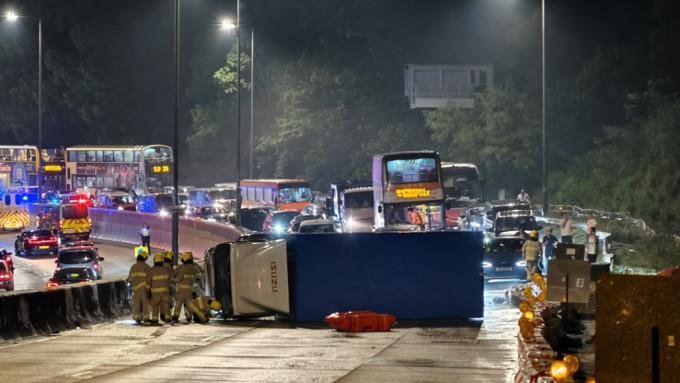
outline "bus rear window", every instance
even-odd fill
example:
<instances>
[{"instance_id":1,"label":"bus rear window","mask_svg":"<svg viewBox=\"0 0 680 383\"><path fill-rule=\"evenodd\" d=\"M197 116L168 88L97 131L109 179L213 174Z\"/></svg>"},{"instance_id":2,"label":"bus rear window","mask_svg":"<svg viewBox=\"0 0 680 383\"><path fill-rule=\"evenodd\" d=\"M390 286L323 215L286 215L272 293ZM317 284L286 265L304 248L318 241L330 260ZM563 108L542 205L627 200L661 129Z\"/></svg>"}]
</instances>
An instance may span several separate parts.
<instances>
[{"instance_id":1,"label":"bus rear window","mask_svg":"<svg viewBox=\"0 0 680 383\"><path fill-rule=\"evenodd\" d=\"M89 213L86 205L77 204L79 205L67 205L63 206L62 214L64 219L74 219L87 218L89 215Z\"/></svg>"}]
</instances>

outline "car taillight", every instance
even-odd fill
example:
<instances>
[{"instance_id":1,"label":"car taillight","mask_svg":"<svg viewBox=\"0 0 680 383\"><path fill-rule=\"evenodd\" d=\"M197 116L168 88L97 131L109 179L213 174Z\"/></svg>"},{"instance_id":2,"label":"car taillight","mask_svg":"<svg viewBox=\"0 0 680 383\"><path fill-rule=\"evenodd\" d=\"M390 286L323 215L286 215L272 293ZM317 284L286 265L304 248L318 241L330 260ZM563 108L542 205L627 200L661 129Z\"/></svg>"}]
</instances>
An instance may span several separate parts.
<instances>
[{"instance_id":1,"label":"car taillight","mask_svg":"<svg viewBox=\"0 0 680 383\"><path fill-rule=\"evenodd\" d=\"M93 269L97 271L98 271L99 267L99 265L95 263L93 266Z\"/></svg>"},{"instance_id":2,"label":"car taillight","mask_svg":"<svg viewBox=\"0 0 680 383\"><path fill-rule=\"evenodd\" d=\"M56 281L48 281L47 285L45 286L48 288L52 288L60 286L60 283Z\"/></svg>"},{"instance_id":3,"label":"car taillight","mask_svg":"<svg viewBox=\"0 0 680 383\"><path fill-rule=\"evenodd\" d=\"M0 281L3 281L10 280L10 274L6 273L2 273L4 274L0 274Z\"/></svg>"}]
</instances>

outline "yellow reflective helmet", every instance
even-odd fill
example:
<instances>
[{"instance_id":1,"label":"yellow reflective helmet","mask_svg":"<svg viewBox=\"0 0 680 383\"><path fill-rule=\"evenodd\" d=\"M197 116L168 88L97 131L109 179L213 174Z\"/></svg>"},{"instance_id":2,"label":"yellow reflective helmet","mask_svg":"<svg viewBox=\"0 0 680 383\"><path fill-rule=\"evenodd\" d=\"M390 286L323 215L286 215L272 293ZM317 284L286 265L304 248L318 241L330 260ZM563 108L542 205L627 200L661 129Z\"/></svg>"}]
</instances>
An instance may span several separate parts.
<instances>
[{"instance_id":1,"label":"yellow reflective helmet","mask_svg":"<svg viewBox=\"0 0 680 383\"><path fill-rule=\"evenodd\" d=\"M217 311L221 310L222 306L220 302L216 300L213 300L210 304L210 308L215 311Z\"/></svg>"},{"instance_id":2,"label":"yellow reflective helmet","mask_svg":"<svg viewBox=\"0 0 680 383\"><path fill-rule=\"evenodd\" d=\"M163 253L158 253L154 255L154 263L158 263L163 262L164 257Z\"/></svg>"},{"instance_id":3,"label":"yellow reflective helmet","mask_svg":"<svg viewBox=\"0 0 680 383\"><path fill-rule=\"evenodd\" d=\"M531 232L530 235L531 238L538 238L538 232L534 230L534 231Z\"/></svg>"},{"instance_id":4,"label":"yellow reflective helmet","mask_svg":"<svg viewBox=\"0 0 680 383\"><path fill-rule=\"evenodd\" d=\"M164 254L163 256L164 260L172 261L173 259L173 255L172 251L167 251L162 254Z\"/></svg>"},{"instance_id":5,"label":"yellow reflective helmet","mask_svg":"<svg viewBox=\"0 0 680 383\"><path fill-rule=\"evenodd\" d=\"M190 261L188 260L193 260L193 255L191 251L185 251L181 256L182 261L185 262Z\"/></svg>"},{"instance_id":6,"label":"yellow reflective helmet","mask_svg":"<svg viewBox=\"0 0 680 383\"><path fill-rule=\"evenodd\" d=\"M149 254L145 251L140 251L137 255L138 257L142 257L145 261L147 259Z\"/></svg>"}]
</instances>

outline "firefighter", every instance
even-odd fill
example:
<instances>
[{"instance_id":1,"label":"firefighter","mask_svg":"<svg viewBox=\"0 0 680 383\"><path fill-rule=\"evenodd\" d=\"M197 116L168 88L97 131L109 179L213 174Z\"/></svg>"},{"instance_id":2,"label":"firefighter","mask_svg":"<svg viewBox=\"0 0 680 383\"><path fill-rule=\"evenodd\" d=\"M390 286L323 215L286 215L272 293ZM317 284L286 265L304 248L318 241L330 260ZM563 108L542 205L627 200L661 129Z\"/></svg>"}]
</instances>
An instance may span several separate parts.
<instances>
[{"instance_id":1,"label":"firefighter","mask_svg":"<svg viewBox=\"0 0 680 383\"><path fill-rule=\"evenodd\" d=\"M185 308L185 315L188 323L191 321L191 314L187 307L188 303L193 299L192 294L192 290L195 278L196 278L196 269L193 260L193 254L189 251L185 251L181 257L182 265L175 269L174 280L177 285L177 292L175 296L175 305L172 320L176 323L178 320L183 305Z\"/></svg>"},{"instance_id":2,"label":"firefighter","mask_svg":"<svg viewBox=\"0 0 680 383\"><path fill-rule=\"evenodd\" d=\"M163 256L163 265L168 268L172 275L173 271L173 252L171 251L166 251L160 254L164 255Z\"/></svg>"},{"instance_id":3,"label":"firefighter","mask_svg":"<svg viewBox=\"0 0 680 383\"><path fill-rule=\"evenodd\" d=\"M136 263L131 266L128 278L132 287L133 318L139 325L145 318L149 320L149 294L151 282L151 275L150 271L151 267L146 262L149 253L143 251L138 254Z\"/></svg>"},{"instance_id":4,"label":"firefighter","mask_svg":"<svg viewBox=\"0 0 680 383\"><path fill-rule=\"evenodd\" d=\"M173 258L173 251L166 251L162 253L163 257L163 264L169 271L171 276L174 275ZM171 277L170 284L170 309L172 312L175 302L175 297L177 289L175 281Z\"/></svg>"},{"instance_id":5,"label":"firefighter","mask_svg":"<svg viewBox=\"0 0 680 383\"><path fill-rule=\"evenodd\" d=\"M195 277L193 282L192 291L192 299L193 299L204 294L203 275L204 272L202 267L198 263L193 263L195 270Z\"/></svg>"},{"instance_id":6,"label":"firefighter","mask_svg":"<svg viewBox=\"0 0 680 383\"><path fill-rule=\"evenodd\" d=\"M526 262L526 266L527 282L532 281L532 277L533 273L538 273L538 262L541 257L541 245L538 241L538 232L534 230L530 233L529 238L522 246L522 257Z\"/></svg>"},{"instance_id":7,"label":"firefighter","mask_svg":"<svg viewBox=\"0 0 680 383\"><path fill-rule=\"evenodd\" d=\"M207 296L201 296L188 303L187 307L193 316L194 321L198 323L207 323L211 315L211 310L218 311L222 309L221 303L215 299L211 298Z\"/></svg>"},{"instance_id":8,"label":"firefighter","mask_svg":"<svg viewBox=\"0 0 680 383\"><path fill-rule=\"evenodd\" d=\"M162 320L166 322L171 322L170 307L170 280L172 279L172 275L168 269L168 268L163 265L163 253L154 254L154 266L150 268L151 282L150 286L151 296L150 302L152 311L152 315L150 323L158 325L159 313L162 312Z\"/></svg>"}]
</instances>

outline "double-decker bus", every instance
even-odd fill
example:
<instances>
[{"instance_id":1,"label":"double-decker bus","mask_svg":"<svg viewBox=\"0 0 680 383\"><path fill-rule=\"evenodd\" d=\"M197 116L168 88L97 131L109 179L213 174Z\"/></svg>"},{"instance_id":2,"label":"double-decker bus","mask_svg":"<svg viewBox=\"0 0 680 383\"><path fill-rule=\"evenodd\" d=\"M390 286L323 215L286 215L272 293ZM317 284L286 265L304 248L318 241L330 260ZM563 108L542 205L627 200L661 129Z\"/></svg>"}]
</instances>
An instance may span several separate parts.
<instances>
[{"instance_id":1,"label":"double-decker bus","mask_svg":"<svg viewBox=\"0 0 680 383\"><path fill-rule=\"evenodd\" d=\"M150 145L136 145L132 146L116 145L73 146L66 148L66 185L69 189L94 195L98 189L122 188L132 190L139 195L162 192L165 187L173 185L173 168L174 160L172 148L166 145L154 144Z\"/></svg>"},{"instance_id":2,"label":"double-decker bus","mask_svg":"<svg viewBox=\"0 0 680 383\"><path fill-rule=\"evenodd\" d=\"M292 209L301 210L307 205L312 203L312 195L310 186L308 181L301 179L247 179L241 181L240 184L243 207L254 206L270 206L278 210L285 210Z\"/></svg>"},{"instance_id":3,"label":"double-decker bus","mask_svg":"<svg viewBox=\"0 0 680 383\"><path fill-rule=\"evenodd\" d=\"M441 163L438 152L433 151L406 151L375 155L373 159L372 176L373 180L375 228L408 223L413 223L412 214L418 213L425 217L422 226L427 230L439 230L444 228L445 224L444 218L445 198L442 181L441 170Z\"/></svg>"},{"instance_id":4,"label":"double-decker bus","mask_svg":"<svg viewBox=\"0 0 680 383\"><path fill-rule=\"evenodd\" d=\"M482 193L482 187L478 169L476 165L472 163L464 163L442 162L442 171L444 191L446 198L453 199L460 203L468 205L483 202Z\"/></svg>"},{"instance_id":5,"label":"double-decker bus","mask_svg":"<svg viewBox=\"0 0 680 383\"><path fill-rule=\"evenodd\" d=\"M38 186L38 174L40 163L37 146L19 145L0 145L0 189L11 189L28 186Z\"/></svg>"},{"instance_id":6,"label":"double-decker bus","mask_svg":"<svg viewBox=\"0 0 680 383\"><path fill-rule=\"evenodd\" d=\"M54 149L41 149L40 162L40 169L42 184L41 184L43 193L56 190L62 190L66 189L65 166L65 152L63 148L56 148Z\"/></svg>"},{"instance_id":7,"label":"double-decker bus","mask_svg":"<svg viewBox=\"0 0 680 383\"><path fill-rule=\"evenodd\" d=\"M482 187L478 169L476 165L472 163L464 163L442 162L442 172L444 191L446 198L446 227L458 230L467 230L472 223L469 216L470 212L469 208L477 205L483 201L482 192Z\"/></svg>"}]
</instances>

